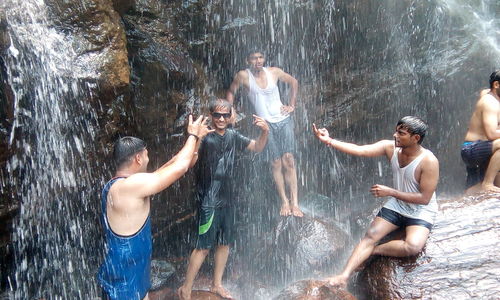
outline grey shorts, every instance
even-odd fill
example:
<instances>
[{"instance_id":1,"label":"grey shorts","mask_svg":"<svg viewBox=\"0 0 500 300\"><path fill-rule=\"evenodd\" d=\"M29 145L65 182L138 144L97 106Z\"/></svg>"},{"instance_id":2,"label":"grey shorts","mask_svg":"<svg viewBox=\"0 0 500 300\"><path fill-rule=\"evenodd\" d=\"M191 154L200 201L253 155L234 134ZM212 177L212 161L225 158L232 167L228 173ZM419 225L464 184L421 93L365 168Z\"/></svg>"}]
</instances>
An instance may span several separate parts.
<instances>
[{"instance_id":1,"label":"grey shorts","mask_svg":"<svg viewBox=\"0 0 500 300\"><path fill-rule=\"evenodd\" d=\"M270 162L278 159L282 157L285 153L295 154L295 143L294 126L292 118L289 117L284 120L276 123L268 123L270 128L269 133L268 140L264 151L265 159Z\"/></svg>"}]
</instances>

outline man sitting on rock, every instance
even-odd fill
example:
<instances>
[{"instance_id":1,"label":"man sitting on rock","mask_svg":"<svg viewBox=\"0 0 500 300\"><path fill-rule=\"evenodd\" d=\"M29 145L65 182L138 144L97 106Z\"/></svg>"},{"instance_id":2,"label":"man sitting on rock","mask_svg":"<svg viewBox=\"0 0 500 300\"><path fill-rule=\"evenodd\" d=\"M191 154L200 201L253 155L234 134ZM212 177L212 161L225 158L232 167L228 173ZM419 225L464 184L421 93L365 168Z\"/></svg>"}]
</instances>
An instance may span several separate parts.
<instances>
[{"instance_id":1,"label":"man sitting on rock","mask_svg":"<svg viewBox=\"0 0 500 300\"><path fill-rule=\"evenodd\" d=\"M386 156L390 163L393 173L393 188L378 184L372 186L370 192L376 197L390 197L372 222L362 240L355 248L342 272L338 275L327 279L328 283L346 288L350 275L371 255L379 255L401 257L415 255L421 251L427 240L438 208L435 193L439 176L439 162L432 152L422 147L421 144L426 134L427 124L417 117L408 116L403 118L397 123L393 141L389 140L383 140L367 145L358 145L337 140L329 137L329 133L325 128L317 129L313 123L313 131L317 138L328 146L350 155L367 157ZM382 238L399 227L406 227L406 236L404 240L393 240L383 244L377 244Z\"/></svg>"},{"instance_id":2,"label":"man sitting on rock","mask_svg":"<svg viewBox=\"0 0 500 300\"><path fill-rule=\"evenodd\" d=\"M500 118L500 69L490 75L490 89L482 91L475 107L475 110L471 117L468 128L461 151L462 159L466 165L467 175L466 185L468 193L483 191L487 191L500 192L500 130L499 126Z\"/></svg>"}]
</instances>

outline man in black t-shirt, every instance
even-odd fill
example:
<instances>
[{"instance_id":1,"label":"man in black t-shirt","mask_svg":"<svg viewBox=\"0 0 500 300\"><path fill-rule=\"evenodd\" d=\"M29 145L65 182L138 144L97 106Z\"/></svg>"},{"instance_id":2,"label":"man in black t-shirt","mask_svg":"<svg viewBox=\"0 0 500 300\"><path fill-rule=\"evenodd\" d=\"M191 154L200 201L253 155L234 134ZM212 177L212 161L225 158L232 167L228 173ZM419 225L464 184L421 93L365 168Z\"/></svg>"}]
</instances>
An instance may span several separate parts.
<instances>
[{"instance_id":1,"label":"man in black t-shirt","mask_svg":"<svg viewBox=\"0 0 500 300\"><path fill-rule=\"evenodd\" d=\"M234 219L230 208L233 200L233 186L232 181L235 158L236 154L245 150L260 152L264 149L267 140L269 129L267 122L263 119L254 115L254 124L262 130L257 140L248 139L233 129L226 128L230 121L232 105L224 99L218 99L211 102L209 106L211 116L212 126L215 131L207 135L200 143L198 153L192 163L198 161L196 169L198 215L199 223L197 244L191 255L184 284L178 290L179 299L190 299L193 282L205 258L212 247L216 246L215 257L214 275L212 285L210 290L224 298L232 299L231 295L222 285L222 278L229 253L229 245L233 240Z\"/></svg>"}]
</instances>

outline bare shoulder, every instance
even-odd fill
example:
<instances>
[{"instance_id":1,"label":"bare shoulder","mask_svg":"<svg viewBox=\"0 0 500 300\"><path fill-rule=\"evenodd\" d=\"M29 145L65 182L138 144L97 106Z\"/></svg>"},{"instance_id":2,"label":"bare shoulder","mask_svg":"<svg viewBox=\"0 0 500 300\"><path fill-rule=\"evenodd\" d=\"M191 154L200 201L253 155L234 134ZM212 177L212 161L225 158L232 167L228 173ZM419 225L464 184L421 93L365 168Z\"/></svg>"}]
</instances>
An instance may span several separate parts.
<instances>
[{"instance_id":1,"label":"bare shoulder","mask_svg":"<svg viewBox=\"0 0 500 300\"><path fill-rule=\"evenodd\" d=\"M394 153L395 148L395 144L393 140L381 140L375 143L376 144L382 145L380 146L383 147L386 157L390 160L392 157Z\"/></svg>"},{"instance_id":2,"label":"bare shoulder","mask_svg":"<svg viewBox=\"0 0 500 300\"><path fill-rule=\"evenodd\" d=\"M430 150L426 150L427 152L427 154L422 161L426 167L435 168L439 168L439 161L435 155Z\"/></svg>"},{"instance_id":3,"label":"bare shoulder","mask_svg":"<svg viewBox=\"0 0 500 300\"><path fill-rule=\"evenodd\" d=\"M242 70L238 71L235 77L235 80L244 80L248 79L248 74L247 70Z\"/></svg>"},{"instance_id":4,"label":"bare shoulder","mask_svg":"<svg viewBox=\"0 0 500 300\"><path fill-rule=\"evenodd\" d=\"M268 72L269 71L275 75L279 75L283 73L285 73L281 68L275 67L267 67Z\"/></svg>"},{"instance_id":5,"label":"bare shoulder","mask_svg":"<svg viewBox=\"0 0 500 300\"><path fill-rule=\"evenodd\" d=\"M500 106L500 102L494 97L489 93L481 93L481 95L478 102L478 105L485 106L486 106L489 108L499 108Z\"/></svg>"}]
</instances>

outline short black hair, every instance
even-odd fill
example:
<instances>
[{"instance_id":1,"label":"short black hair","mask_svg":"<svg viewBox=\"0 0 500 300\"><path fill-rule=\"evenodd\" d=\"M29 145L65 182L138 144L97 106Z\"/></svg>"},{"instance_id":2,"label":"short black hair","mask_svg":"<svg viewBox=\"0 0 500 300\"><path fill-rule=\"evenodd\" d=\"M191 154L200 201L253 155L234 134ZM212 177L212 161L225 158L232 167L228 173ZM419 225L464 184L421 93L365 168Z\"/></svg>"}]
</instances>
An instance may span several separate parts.
<instances>
[{"instance_id":1,"label":"short black hair","mask_svg":"<svg viewBox=\"0 0 500 300\"><path fill-rule=\"evenodd\" d=\"M418 134L420 137L418 143L421 144L426 134L428 127L427 123L421 119L417 117L413 116L405 116L399 120L396 127L398 128L401 127L407 129L410 134Z\"/></svg>"},{"instance_id":2,"label":"short black hair","mask_svg":"<svg viewBox=\"0 0 500 300\"><path fill-rule=\"evenodd\" d=\"M228 101L225 99L224 99L213 97L214 98L210 99L209 105L209 109L210 113L213 113L219 107L227 108L230 112L232 108L232 104Z\"/></svg>"},{"instance_id":3,"label":"short black hair","mask_svg":"<svg viewBox=\"0 0 500 300\"><path fill-rule=\"evenodd\" d=\"M130 136L126 136L120 138L115 142L113 150L113 159L115 163L117 168L119 168L125 164L125 163L130 162L132 157L139 152L147 148L146 142L138 138Z\"/></svg>"},{"instance_id":4,"label":"short black hair","mask_svg":"<svg viewBox=\"0 0 500 300\"><path fill-rule=\"evenodd\" d=\"M490 80L489 81L490 85L490 89L493 88L493 84L495 81L499 81L500 83L500 70L498 70L494 71L490 76Z\"/></svg>"},{"instance_id":5,"label":"short black hair","mask_svg":"<svg viewBox=\"0 0 500 300\"><path fill-rule=\"evenodd\" d=\"M264 57L266 57L266 55L264 51L261 50L263 49L254 48L252 49L250 49L247 53L247 59L249 59L249 58L252 54L259 53L263 54Z\"/></svg>"}]
</instances>

